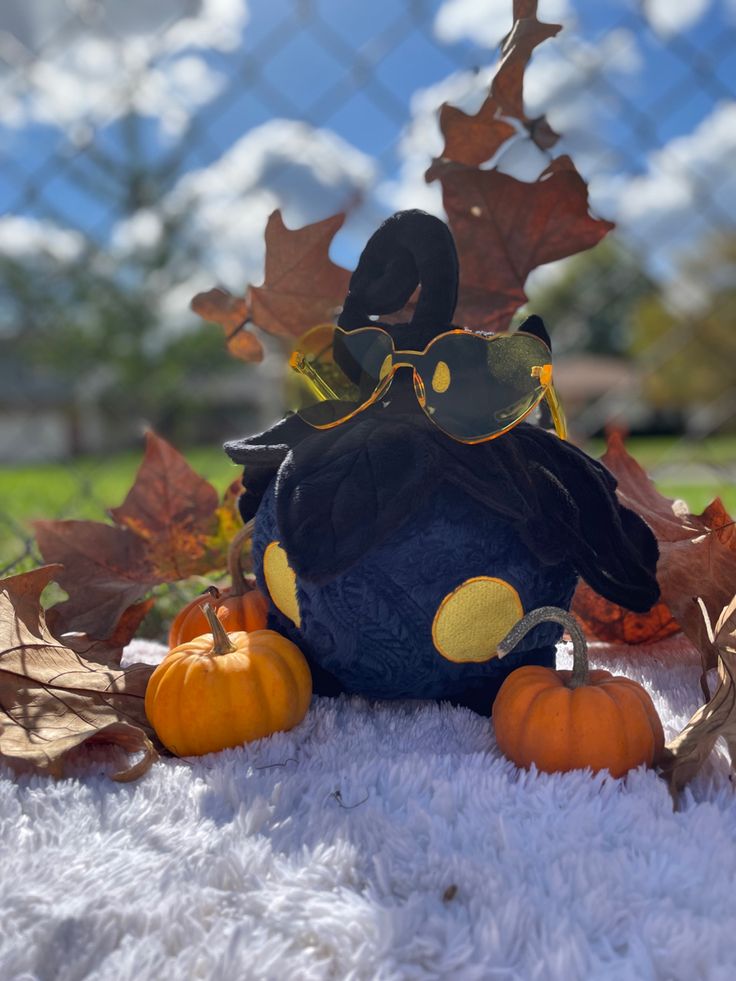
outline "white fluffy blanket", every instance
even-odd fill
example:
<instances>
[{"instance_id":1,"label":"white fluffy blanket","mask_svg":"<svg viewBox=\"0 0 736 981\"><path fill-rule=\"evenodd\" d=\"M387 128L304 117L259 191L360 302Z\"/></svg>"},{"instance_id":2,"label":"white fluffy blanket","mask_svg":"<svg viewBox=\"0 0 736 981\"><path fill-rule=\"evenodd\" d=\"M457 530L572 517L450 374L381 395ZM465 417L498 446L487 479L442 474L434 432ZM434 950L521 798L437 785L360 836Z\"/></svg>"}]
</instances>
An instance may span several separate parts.
<instances>
[{"instance_id":1,"label":"white fluffy blanket","mask_svg":"<svg viewBox=\"0 0 736 981\"><path fill-rule=\"evenodd\" d=\"M422 702L376 703L346 698L317 700L297 730L196 761L162 760L138 783L117 785L100 774L62 781L1 777L2 861L0 900L0 977L4 979L225 979L335 979L341 981L536 979L723 979L736 977L736 807L725 758L716 754L674 813L665 785L651 772L635 771L622 781L583 772L552 776L520 772L497 753L490 722L464 710ZM698 658L681 644L672 642L627 654L593 648L593 660L643 681L654 697L669 738L698 705ZM136 641L126 659L158 659L160 648ZM559 664L570 660L563 645Z\"/></svg>"}]
</instances>

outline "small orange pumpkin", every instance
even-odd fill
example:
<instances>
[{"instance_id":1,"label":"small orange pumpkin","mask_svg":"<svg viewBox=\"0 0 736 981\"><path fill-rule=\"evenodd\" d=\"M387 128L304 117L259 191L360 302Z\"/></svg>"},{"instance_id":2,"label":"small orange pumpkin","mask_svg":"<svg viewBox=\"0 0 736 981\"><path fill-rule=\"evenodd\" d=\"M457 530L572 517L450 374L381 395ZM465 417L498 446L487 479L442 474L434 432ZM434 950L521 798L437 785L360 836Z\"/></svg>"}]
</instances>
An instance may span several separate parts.
<instances>
[{"instance_id":1,"label":"small orange pumpkin","mask_svg":"<svg viewBox=\"0 0 736 981\"><path fill-rule=\"evenodd\" d=\"M658 761L664 748L663 727L649 695L636 681L604 671L589 669L585 637L576 620L568 612L552 607L544 607L533 611L516 624L499 646L499 657L509 653L529 630L547 619L563 623L573 639L574 670L557 671L539 666L523 666L513 671L503 683L493 705L492 714L498 747L507 757L519 766L527 768L533 764L544 772L557 772L589 767L594 771L606 769L616 778L643 763L650 767Z\"/></svg>"},{"instance_id":2,"label":"small orange pumpkin","mask_svg":"<svg viewBox=\"0 0 736 981\"><path fill-rule=\"evenodd\" d=\"M213 585L202 595L189 602L175 617L169 631L169 648L173 648L200 635L207 633L210 629L204 611L204 605L214 603L216 614L227 631L251 631L267 628L268 603L264 595L244 578L242 566L242 547L252 535L253 523L249 522L234 537L228 550L228 565L232 585L222 593Z\"/></svg>"},{"instance_id":3,"label":"small orange pumpkin","mask_svg":"<svg viewBox=\"0 0 736 981\"><path fill-rule=\"evenodd\" d=\"M201 755L240 745L296 726L306 715L312 696L311 673L304 655L291 641L272 630L227 633L209 604L203 609L212 633L199 636L171 650L150 676L145 695L146 714L160 741L177 756Z\"/></svg>"}]
</instances>

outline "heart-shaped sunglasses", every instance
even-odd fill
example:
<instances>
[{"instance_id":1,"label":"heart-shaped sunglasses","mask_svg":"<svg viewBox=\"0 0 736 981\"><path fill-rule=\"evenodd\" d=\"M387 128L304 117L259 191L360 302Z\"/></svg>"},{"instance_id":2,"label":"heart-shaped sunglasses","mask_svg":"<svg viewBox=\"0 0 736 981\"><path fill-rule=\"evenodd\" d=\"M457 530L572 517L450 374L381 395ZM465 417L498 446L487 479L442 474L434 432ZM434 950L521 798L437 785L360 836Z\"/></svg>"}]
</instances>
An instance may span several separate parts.
<instances>
[{"instance_id":1,"label":"heart-shaped sunglasses","mask_svg":"<svg viewBox=\"0 0 736 981\"><path fill-rule=\"evenodd\" d=\"M309 424L321 430L340 425L385 395L398 368L412 368L414 389L420 406L431 422L458 442L477 443L495 438L515 427L546 398L557 434L566 439L565 418L552 382L551 350L540 338L522 331L485 335L462 329L453 329L435 337L423 351L396 350L390 333L375 325L348 331L328 323L311 329L300 337L288 363L296 375L293 390L293 408Z\"/></svg>"}]
</instances>

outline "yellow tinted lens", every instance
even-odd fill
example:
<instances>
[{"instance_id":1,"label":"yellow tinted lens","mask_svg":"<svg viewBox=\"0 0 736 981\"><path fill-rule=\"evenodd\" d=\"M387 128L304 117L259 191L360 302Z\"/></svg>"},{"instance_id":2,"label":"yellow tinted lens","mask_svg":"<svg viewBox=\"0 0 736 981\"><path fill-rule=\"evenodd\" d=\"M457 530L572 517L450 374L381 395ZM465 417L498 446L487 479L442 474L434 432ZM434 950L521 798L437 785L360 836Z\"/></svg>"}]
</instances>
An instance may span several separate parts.
<instances>
[{"instance_id":1,"label":"yellow tinted lens","mask_svg":"<svg viewBox=\"0 0 736 981\"><path fill-rule=\"evenodd\" d=\"M424 384L426 401L425 410L435 424L451 435L463 440L477 441L505 431L525 417L544 396L544 367L550 363L550 352L546 345L536 337L526 334L500 335L491 339L469 333L454 333L441 337L427 349L419 370Z\"/></svg>"},{"instance_id":2,"label":"yellow tinted lens","mask_svg":"<svg viewBox=\"0 0 736 981\"><path fill-rule=\"evenodd\" d=\"M289 360L290 369L287 389L290 405L306 421L317 427L327 427L345 419L370 400L378 386L390 360L392 345L390 336L378 328L369 328L348 332L330 325L323 325L308 332L298 340Z\"/></svg>"}]
</instances>

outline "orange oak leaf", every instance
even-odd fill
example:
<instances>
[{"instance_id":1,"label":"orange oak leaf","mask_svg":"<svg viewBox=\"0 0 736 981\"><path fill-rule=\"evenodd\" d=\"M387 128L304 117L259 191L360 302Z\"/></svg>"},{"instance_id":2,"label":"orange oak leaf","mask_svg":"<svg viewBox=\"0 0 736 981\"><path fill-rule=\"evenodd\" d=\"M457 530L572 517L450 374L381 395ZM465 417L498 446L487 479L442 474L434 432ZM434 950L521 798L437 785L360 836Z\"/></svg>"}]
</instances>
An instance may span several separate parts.
<instances>
[{"instance_id":1,"label":"orange oak leaf","mask_svg":"<svg viewBox=\"0 0 736 981\"><path fill-rule=\"evenodd\" d=\"M581 622L587 634L595 639L609 643L636 645L651 645L680 632L680 627L666 604L660 601L648 613L636 613L626 609L604 598L594 591L588 584L581 580L574 595L571 608Z\"/></svg>"},{"instance_id":2,"label":"orange oak leaf","mask_svg":"<svg viewBox=\"0 0 736 981\"><path fill-rule=\"evenodd\" d=\"M164 582L183 579L202 571L202 561L206 556L206 538L214 532L213 515L219 504L217 492L209 482L194 471L184 457L166 441L149 431L146 436L145 454L133 484L122 505L108 512L118 527L130 529L147 545L147 558Z\"/></svg>"},{"instance_id":3,"label":"orange oak leaf","mask_svg":"<svg viewBox=\"0 0 736 981\"><path fill-rule=\"evenodd\" d=\"M151 432L146 435L146 451L133 485L122 505L109 511L114 525L93 521L35 521L38 544L45 561L64 565L56 580L70 597L48 612L56 632L77 631L97 639L110 638L120 627L121 616L135 617L128 609L139 602L152 587L225 567L227 548L217 492L204 478L198 475L171 445Z\"/></svg>"},{"instance_id":4,"label":"orange oak leaf","mask_svg":"<svg viewBox=\"0 0 736 981\"><path fill-rule=\"evenodd\" d=\"M298 229L289 229L285 226L280 211L276 210L269 218L265 234L266 240L265 278L263 286L250 288L251 318L262 330L276 335L297 336L314 326L332 319L336 310L342 305L348 288L350 272L330 261L328 253L331 241L344 222L345 217L342 213Z\"/></svg>"},{"instance_id":5,"label":"orange oak leaf","mask_svg":"<svg viewBox=\"0 0 736 981\"><path fill-rule=\"evenodd\" d=\"M191 309L202 318L223 327L228 351L235 357L248 362L258 362L263 359L264 351L262 344L254 334L245 328L249 318L249 308L245 298L234 295L218 286L207 291L197 294L190 303Z\"/></svg>"},{"instance_id":6,"label":"orange oak leaf","mask_svg":"<svg viewBox=\"0 0 736 981\"><path fill-rule=\"evenodd\" d=\"M707 527L713 530L721 542L732 550L736 550L736 524L725 508L721 499L717 496L698 517Z\"/></svg>"},{"instance_id":7,"label":"orange oak leaf","mask_svg":"<svg viewBox=\"0 0 736 981\"><path fill-rule=\"evenodd\" d=\"M732 525L721 503L714 502L699 516L690 514L683 502L670 500L659 493L643 469L627 452L620 434L613 431L608 438L608 446L602 461L618 480L617 493L621 503L635 511L648 523L658 540L660 555L657 572L662 598L685 634L701 651L703 666L703 683L706 693L705 672L717 665L718 653L709 636L697 601L700 596L710 617L713 622L730 602L736 589L736 539L727 533L727 527Z\"/></svg>"},{"instance_id":8,"label":"orange oak leaf","mask_svg":"<svg viewBox=\"0 0 736 981\"><path fill-rule=\"evenodd\" d=\"M534 183L523 182L495 170L479 170L457 165L446 165L441 171L444 204L459 252L460 266L459 304L454 321L472 328L496 331L505 329L514 313L527 299L523 286L530 271L538 266L592 247L613 227L612 223L592 217L589 212L587 186L567 156L555 160Z\"/></svg>"},{"instance_id":9,"label":"orange oak leaf","mask_svg":"<svg viewBox=\"0 0 736 981\"><path fill-rule=\"evenodd\" d=\"M123 750L127 754L143 752L142 760L114 774L113 779L127 781L145 772L157 757L154 734L145 716L144 701L145 689L153 667L139 663L123 670L114 666L112 657L105 663L99 645L92 662L55 638L47 627L40 600L43 590L61 569L53 564L0 581L0 708L3 717L0 727L0 759L20 772L38 772L62 778L73 760L78 764L80 747L98 744Z\"/></svg>"}]
</instances>

